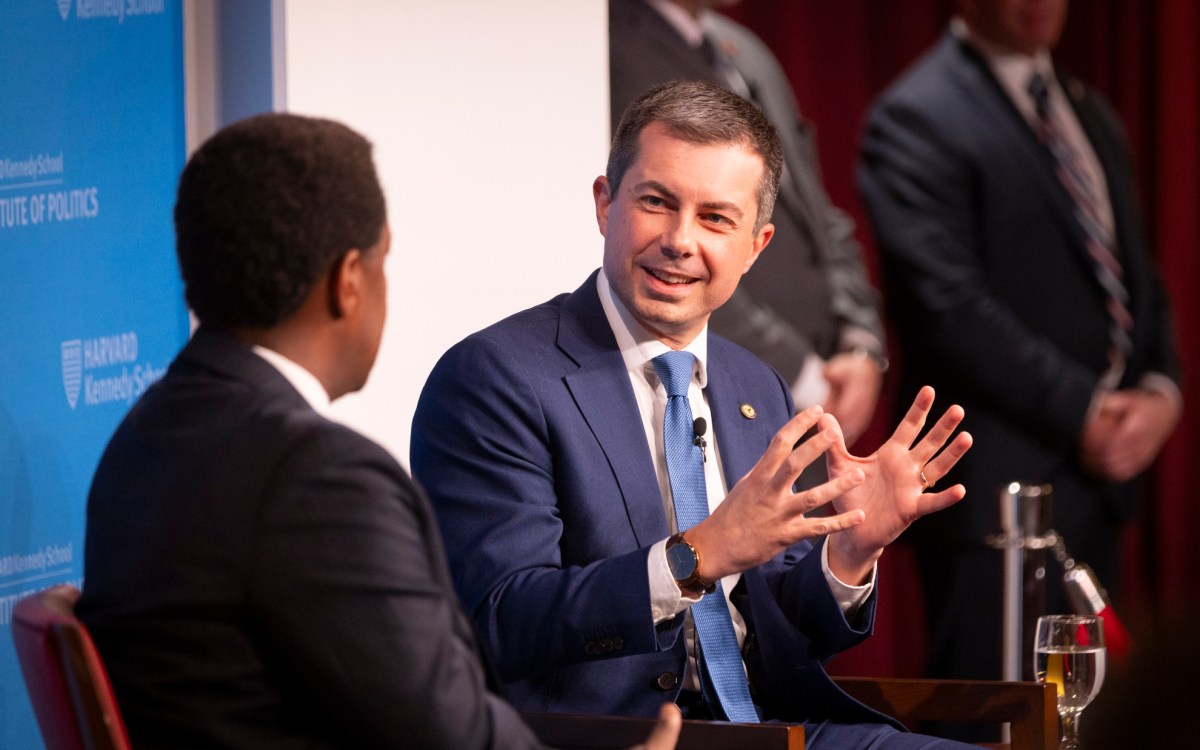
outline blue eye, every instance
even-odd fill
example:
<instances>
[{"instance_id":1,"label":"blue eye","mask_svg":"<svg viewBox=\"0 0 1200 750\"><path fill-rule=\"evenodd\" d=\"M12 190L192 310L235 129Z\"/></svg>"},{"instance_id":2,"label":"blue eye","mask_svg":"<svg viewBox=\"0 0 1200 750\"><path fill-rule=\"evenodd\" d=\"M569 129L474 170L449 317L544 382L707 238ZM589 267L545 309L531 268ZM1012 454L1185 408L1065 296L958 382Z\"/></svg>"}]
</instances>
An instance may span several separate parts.
<instances>
[{"instance_id":1,"label":"blue eye","mask_svg":"<svg viewBox=\"0 0 1200 750\"><path fill-rule=\"evenodd\" d=\"M652 195L648 195L643 198L643 200L646 204L651 206L658 207L665 205L663 199L660 197Z\"/></svg>"}]
</instances>

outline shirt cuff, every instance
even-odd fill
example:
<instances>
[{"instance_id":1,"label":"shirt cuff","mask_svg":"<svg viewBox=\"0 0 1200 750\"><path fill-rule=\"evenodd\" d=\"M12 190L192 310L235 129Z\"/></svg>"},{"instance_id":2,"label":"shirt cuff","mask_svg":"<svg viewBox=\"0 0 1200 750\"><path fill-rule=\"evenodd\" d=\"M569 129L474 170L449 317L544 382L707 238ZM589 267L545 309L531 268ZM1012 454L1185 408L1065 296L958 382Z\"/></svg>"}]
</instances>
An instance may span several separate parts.
<instances>
[{"instance_id":1,"label":"shirt cuff","mask_svg":"<svg viewBox=\"0 0 1200 750\"><path fill-rule=\"evenodd\" d=\"M857 586L853 586L840 581L831 571L828 562L828 543L821 544L821 562L822 570L832 593L847 619L852 620L862 605L872 593L877 571L878 562L873 567L867 583ZM665 563L665 545L664 547L664 565Z\"/></svg>"},{"instance_id":2,"label":"shirt cuff","mask_svg":"<svg viewBox=\"0 0 1200 750\"><path fill-rule=\"evenodd\" d=\"M1157 372L1148 372L1141 377L1138 384L1141 389L1162 394L1174 403L1178 410L1182 410L1183 400L1181 391L1177 383L1165 374Z\"/></svg>"},{"instance_id":3,"label":"shirt cuff","mask_svg":"<svg viewBox=\"0 0 1200 750\"><path fill-rule=\"evenodd\" d=\"M885 356L885 346L876 335L867 329L857 326L845 326L842 330L839 337L839 351L846 352L861 348L871 351L881 357Z\"/></svg>"},{"instance_id":4,"label":"shirt cuff","mask_svg":"<svg viewBox=\"0 0 1200 750\"><path fill-rule=\"evenodd\" d=\"M791 388L794 403L799 410L815 404L823 404L829 396L830 386L823 373L824 360L815 354L810 353L806 357L802 368Z\"/></svg>"},{"instance_id":5,"label":"shirt cuff","mask_svg":"<svg viewBox=\"0 0 1200 750\"><path fill-rule=\"evenodd\" d=\"M673 618L699 600L699 597L694 599L684 596L669 568L666 558L666 540L664 539L652 546L647 558L651 613L653 622L657 624Z\"/></svg>"},{"instance_id":6,"label":"shirt cuff","mask_svg":"<svg viewBox=\"0 0 1200 750\"><path fill-rule=\"evenodd\" d=\"M855 326L848 326L841 332L839 347L839 353L850 353L870 358L875 362L881 373L885 373L890 368L884 344L869 330Z\"/></svg>"}]
</instances>

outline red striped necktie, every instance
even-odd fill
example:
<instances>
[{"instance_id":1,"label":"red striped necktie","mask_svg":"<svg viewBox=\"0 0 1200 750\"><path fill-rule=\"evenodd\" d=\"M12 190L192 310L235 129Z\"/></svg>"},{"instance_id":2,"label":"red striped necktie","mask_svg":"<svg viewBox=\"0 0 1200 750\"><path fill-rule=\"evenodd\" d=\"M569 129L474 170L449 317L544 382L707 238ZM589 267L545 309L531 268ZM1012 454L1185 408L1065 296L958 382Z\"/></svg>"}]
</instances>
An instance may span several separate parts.
<instances>
[{"instance_id":1,"label":"red striped necktie","mask_svg":"<svg viewBox=\"0 0 1200 750\"><path fill-rule=\"evenodd\" d=\"M1102 197L1097 185L1082 168L1082 159L1077 150L1064 135L1060 118L1050 100L1050 91L1045 78L1038 72L1029 79L1028 90L1036 106L1038 117L1036 129L1041 140L1054 157L1057 176L1074 201L1076 217L1084 232L1089 257L1100 285L1104 291L1110 320L1109 370L1104 382L1112 388L1120 380L1127 360L1133 349L1132 339L1133 319L1129 309L1129 294L1124 282L1124 270L1117 256L1116 242L1112 231L1102 219Z\"/></svg>"}]
</instances>

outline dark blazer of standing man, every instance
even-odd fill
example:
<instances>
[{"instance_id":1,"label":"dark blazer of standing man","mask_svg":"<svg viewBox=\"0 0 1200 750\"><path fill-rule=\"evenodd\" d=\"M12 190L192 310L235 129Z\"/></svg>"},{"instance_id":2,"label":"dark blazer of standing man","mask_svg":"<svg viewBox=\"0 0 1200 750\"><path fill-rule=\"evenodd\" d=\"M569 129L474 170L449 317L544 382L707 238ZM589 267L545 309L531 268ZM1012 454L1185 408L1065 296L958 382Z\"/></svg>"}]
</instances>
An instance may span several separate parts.
<instances>
[{"instance_id":1,"label":"dark blazer of standing man","mask_svg":"<svg viewBox=\"0 0 1200 750\"><path fill-rule=\"evenodd\" d=\"M752 31L713 10L731 0L610 0L609 9L610 91L613 128L625 108L648 89L673 79L700 80L726 87L754 102L778 130L785 162L773 223L772 251L754 264L728 302L712 314L713 331L748 349L783 374L801 408L819 402L838 419L850 444L867 428L875 409L886 363L877 292L871 287L850 216L832 205L822 185L812 124L802 118L791 85L775 56Z\"/></svg>"},{"instance_id":2,"label":"dark blazer of standing man","mask_svg":"<svg viewBox=\"0 0 1200 750\"><path fill-rule=\"evenodd\" d=\"M386 312L385 260L391 241L368 141L344 126L324 120L272 113L246 120L218 132L192 156L181 178L175 213L178 255L189 304L202 325L165 374L135 405L115 433L96 472L88 502L84 592L78 606L108 669L134 748L541 748L514 710L490 689L476 641L452 589L436 524L426 500L392 457L377 444L324 416L330 400L362 387L375 360ZM673 748L679 715L670 708L651 748Z\"/></svg>"},{"instance_id":3,"label":"dark blazer of standing man","mask_svg":"<svg viewBox=\"0 0 1200 750\"><path fill-rule=\"evenodd\" d=\"M1143 238L1128 147L1112 108L1095 92L1052 64L1050 54L1065 21L1066 1L964 0L951 32L878 99L871 112L862 149L861 186L874 221L885 272L889 309L902 343L904 388L930 381L966 407L976 446L952 474L976 499L916 525L930 607L935 675L980 678L999 676L1000 553L984 550L983 537L997 531L996 494L1010 482L1050 483L1054 492L1054 526L1077 558L1093 566L1110 590L1118 585L1118 532L1135 511L1135 477L1149 466L1179 416L1178 366L1167 301ZM1110 229L1132 320L1129 351L1114 360L1114 314L1091 253L1079 203L1068 190L1063 168L1044 140L1044 118L1029 87L1035 73L1050 89L1042 110L1052 115L1055 131L1072 136L1072 162L1091 173L1096 221ZM1066 611L1060 585L1050 583L1050 611Z\"/></svg>"}]
</instances>

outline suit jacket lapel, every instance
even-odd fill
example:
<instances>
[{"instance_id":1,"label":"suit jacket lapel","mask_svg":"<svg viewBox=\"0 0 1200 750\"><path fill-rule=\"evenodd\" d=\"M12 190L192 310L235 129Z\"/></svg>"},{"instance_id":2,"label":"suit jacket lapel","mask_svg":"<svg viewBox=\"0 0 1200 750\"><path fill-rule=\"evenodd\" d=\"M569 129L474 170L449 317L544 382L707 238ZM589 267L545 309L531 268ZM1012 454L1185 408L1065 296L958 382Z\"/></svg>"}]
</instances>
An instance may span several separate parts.
<instances>
[{"instance_id":1,"label":"suit jacket lapel","mask_svg":"<svg viewBox=\"0 0 1200 750\"><path fill-rule=\"evenodd\" d=\"M749 384L740 377L732 358L726 355L729 344L722 339L709 335L708 383L705 391L711 412L726 484L730 488L755 466L767 444L781 424L768 424L768 420L748 418L743 410L743 405L763 407L764 394L760 391L755 392Z\"/></svg>"},{"instance_id":2,"label":"suit jacket lapel","mask_svg":"<svg viewBox=\"0 0 1200 750\"><path fill-rule=\"evenodd\" d=\"M798 118L791 115L794 105L790 100L781 102L775 94L777 87L763 82L763 76L768 73L757 68L749 54L743 52L736 39L727 35L723 20L718 19L708 27L708 32L718 44L722 45L724 56L744 80L750 92L752 101L774 122L784 124L777 128L783 147L788 179L781 180L777 204L797 216L797 226L811 234L823 230L823 216L816 213L822 202L813 195L823 189L814 182L816 175L806 168L803 151L806 147L799 129L804 126ZM822 246L814 236L809 241Z\"/></svg>"},{"instance_id":3,"label":"suit jacket lapel","mask_svg":"<svg viewBox=\"0 0 1200 750\"><path fill-rule=\"evenodd\" d=\"M1036 166L1031 175L1034 181L1056 208L1055 215L1069 233L1076 238L1076 245L1082 252L1086 252L1086 238L1075 214L1075 204L1057 174L1054 158L1012 101L982 56L967 43L951 36L948 43L957 46L958 52L969 60L972 64L950 66L966 96L978 102L990 126L1002 131L1009 144L1024 155L1016 157L1022 162Z\"/></svg>"},{"instance_id":4,"label":"suit jacket lapel","mask_svg":"<svg viewBox=\"0 0 1200 750\"><path fill-rule=\"evenodd\" d=\"M702 52L688 43L672 24L665 19L658 11L642 0L628 4L627 11L632 27L617 29L616 33L639 36L646 44L656 48L656 55L671 58L663 61L662 68L677 71L672 77L690 80L701 80L720 85L724 84L712 69Z\"/></svg>"},{"instance_id":5,"label":"suit jacket lapel","mask_svg":"<svg viewBox=\"0 0 1200 750\"><path fill-rule=\"evenodd\" d=\"M578 365L577 370L565 376L566 385L606 457L614 479L619 486L631 527L639 545L645 546L667 535L668 530L657 478L634 395L623 360L598 298L594 274L564 302L557 339L558 347Z\"/></svg>"}]
</instances>

